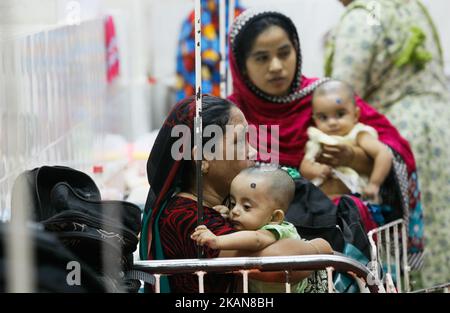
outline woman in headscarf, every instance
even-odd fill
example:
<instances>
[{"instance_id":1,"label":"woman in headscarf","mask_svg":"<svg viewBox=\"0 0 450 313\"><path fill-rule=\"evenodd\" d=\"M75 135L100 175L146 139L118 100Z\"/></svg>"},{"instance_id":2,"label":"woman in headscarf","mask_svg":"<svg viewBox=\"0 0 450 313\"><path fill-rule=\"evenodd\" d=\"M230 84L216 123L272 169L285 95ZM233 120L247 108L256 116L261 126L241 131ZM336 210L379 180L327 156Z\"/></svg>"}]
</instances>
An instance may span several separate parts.
<instances>
[{"instance_id":1,"label":"woman in headscarf","mask_svg":"<svg viewBox=\"0 0 450 313\"><path fill-rule=\"evenodd\" d=\"M195 108L195 99L191 97L181 101L173 108L162 127L153 146L147 165L148 179L151 187L145 207L140 245L140 259L189 259L198 257L196 242L190 238L197 225L197 192L195 170L194 124ZM248 124L242 112L230 101L212 96L204 96L202 108L202 130L215 127L215 133L208 134L204 131L202 164L203 222L215 235L222 235L236 231L232 224L212 208L225 203L233 178L243 169L252 165L250 150L245 133ZM325 240L306 241L291 239L283 239L256 253L215 250L205 247L203 255L207 258L241 256L269 256L332 253L331 248ZM191 274L162 277L161 288L162 292L198 292L198 278ZM236 290L232 274L209 274L204 277L205 292L228 292ZM285 273L261 274L258 278L270 281L284 281ZM311 272L296 272L293 279L297 281L309 276ZM233 152L229 158L227 154L232 148Z\"/></svg>"},{"instance_id":2,"label":"woman in headscarf","mask_svg":"<svg viewBox=\"0 0 450 313\"><path fill-rule=\"evenodd\" d=\"M424 267L422 271L424 287L450 281L450 212L448 208L450 197L450 136L447 132L450 118L450 96L444 72L444 65L439 36L430 15L421 1L413 0L379 0L375 1L361 0L356 1L345 0L346 9L339 23L333 30L327 47L326 74L345 81L353 86L362 98L388 117L398 130L411 144L417 163L417 171L420 177L423 206L426 217L425 222L426 245ZM421 204L413 201L412 206Z\"/></svg>"},{"instance_id":3,"label":"woman in headscarf","mask_svg":"<svg viewBox=\"0 0 450 313\"><path fill-rule=\"evenodd\" d=\"M220 53L219 0L201 0L202 37L201 41L202 55L202 87L203 93L207 93L216 96L220 96L220 62L221 58ZM177 54L176 77L176 100L179 101L195 94L195 30L194 11L191 11L182 24L180 34ZM226 20L225 27L227 35L229 28L228 22L229 4L229 0L225 0L226 14ZM235 0L234 16L238 16L243 9L238 0Z\"/></svg>"},{"instance_id":4,"label":"woman in headscarf","mask_svg":"<svg viewBox=\"0 0 450 313\"><path fill-rule=\"evenodd\" d=\"M233 94L229 97L241 109L250 125L279 125L279 142L270 143L277 136L268 137L266 142L262 141L266 146L279 145L279 162L299 175L297 170L304 155L304 150L307 139L307 128L312 125L312 110L311 106L312 92L327 79L308 78L302 74L302 58L299 39L295 25L287 16L276 12L258 12L246 10L236 19L230 34L230 62L233 79ZM410 261L414 261L414 257L420 257L423 247L422 212L420 204L420 194L416 181L416 170L415 161L408 142L403 138L389 121L357 96L354 97L361 113L360 122L372 126L378 131L379 139L391 149L394 155L392 170L382 187L380 192L383 203L390 212L384 212L384 218L386 222L403 217L409 222L409 251ZM350 166L358 172L370 173L372 162L359 148L344 145L332 146L325 145L318 161L331 166ZM286 219L297 225L301 223L313 227L322 223L314 222L314 218L332 208L319 195L314 198L321 199L319 204L309 206L306 210L317 210L314 214L305 214L312 219L305 222L297 217L296 208L305 206L301 197L289 210ZM367 214L367 208L354 196L353 201L358 204L362 218ZM268 157L260 153L259 157L268 161ZM311 203L311 194L308 194L308 203ZM315 189L309 187L308 192ZM319 212L317 206L322 208Z\"/></svg>"}]
</instances>

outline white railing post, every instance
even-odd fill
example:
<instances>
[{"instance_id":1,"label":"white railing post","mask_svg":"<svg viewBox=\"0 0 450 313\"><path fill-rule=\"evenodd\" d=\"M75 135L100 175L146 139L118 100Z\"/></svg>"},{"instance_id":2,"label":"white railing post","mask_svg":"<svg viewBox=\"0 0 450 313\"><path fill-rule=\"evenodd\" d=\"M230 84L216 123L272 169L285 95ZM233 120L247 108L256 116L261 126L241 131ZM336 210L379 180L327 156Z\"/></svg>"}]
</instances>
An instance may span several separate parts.
<instances>
[{"instance_id":1,"label":"white railing post","mask_svg":"<svg viewBox=\"0 0 450 313\"><path fill-rule=\"evenodd\" d=\"M160 279L161 275L159 274L154 274L155 278L155 293L161 293L160 288Z\"/></svg>"},{"instance_id":2,"label":"white railing post","mask_svg":"<svg viewBox=\"0 0 450 313\"><path fill-rule=\"evenodd\" d=\"M409 292L410 290L409 275L409 270L410 270L408 262L407 251L407 240L406 227L404 223L403 223L401 227L402 233L402 252L403 258L404 286L405 292Z\"/></svg>"},{"instance_id":3,"label":"white railing post","mask_svg":"<svg viewBox=\"0 0 450 313\"><path fill-rule=\"evenodd\" d=\"M240 271L243 277L243 293L248 293L248 270L242 270Z\"/></svg>"},{"instance_id":4,"label":"white railing post","mask_svg":"<svg viewBox=\"0 0 450 313\"><path fill-rule=\"evenodd\" d=\"M226 64L226 21L226 0L219 0L219 30L220 52L220 97L225 99L227 95Z\"/></svg>"},{"instance_id":5,"label":"white railing post","mask_svg":"<svg viewBox=\"0 0 450 313\"><path fill-rule=\"evenodd\" d=\"M327 274L328 292L329 293L334 293L333 273L334 269L333 267L328 267L326 268Z\"/></svg>"},{"instance_id":6,"label":"white railing post","mask_svg":"<svg viewBox=\"0 0 450 313\"><path fill-rule=\"evenodd\" d=\"M399 219L372 230L368 232L369 241L371 246L371 260L374 264L374 259L378 263L387 265L387 273L392 277L393 272L391 268L391 239L390 232L392 228L394 234L393 238L394 242L395 271L396 283L397 292L410 292L409 279L409 274L410 268L408 264L407 247L407 239L406 228L404 220ZM402 256L400 257L399 225L400 225L401 237L401 252ZM377 275L378 270L372 265L374 271ZM377 241L375 244L373 237L377 235ZM383 232L386 235L384 244L383 242ZM383 252L383 246L387 250ZM382 256L384 252L386 253L386 256ZM385 279L384 283L388 283ZM403 273L403 279L401 276Z\"/></svg>"},{"instance_id":7,"label":"white railing post","mask_svg":"<svg viewBox=\"0 0 450 313\"><path fill-rule=\"evenodd\" d=\"M390 230L389 228L385 230L384 231L386 242L385 249L386 247L386 254L387 272L388 274L392 275L391 266L391 255L390 236Z\"/></svg>"},{"instance_id":8,"label":"white railing post","mask_svg":"<svg viewBox=\"0 0 450 313\"><path fill-rule=\"evenodd\" d=\"M395 259L395 267L396 283L398 292L401 293L402 291L402 286L400 272L400 264L399 245L398 227L397 223L395 226L394 224L394 239Z\"/></svg>"},{"instance_id":9,"label":"white railing post","mask_svg":"<svg viewBox=\"0 0 450 313\"><path fill-rule=\"evenodd\" d=\"M285 272L286 278L285 287L286 293L291 293L291 292L290 271L286 270Z\"/></svg>"},{"instance_id":10,"label":"white railing post","mask_svg":"<svg viewBox=\"0 0 450 313\"><path fill-rule=\"evenodd\" d=\"M230 273L238 271L248 271L253 270L265 272L285 272L287 275L287 285L290 285L291 275L291 271L308 271L323 270L330 266L336 271L347 273L352 272L363 281L367 283L367 288L372 292L384 292L384 288L377 277L373 275L372 271L359 262L348 257L336 255L304 255L302 256L253 257L214 258L212 259L179 259L163 260L141 261L135 261L134 266L134 270L152 274L158 273L160 275L185 274L196 274L199 278L199 292L204 293L203 280L203 275L210 272L215 273ZM159 278L156 274L156 284L159 284Z\"/></svg>"},{"instance_id":11,"label":"white railing post","mask_svg":"<svg viewBox=\"0 0 450 313\"><path fill-rule=\"evenodd\" d=\"M204 293L204 275L207 273L203 271L199 271L195 273L198 277L199 287L199 293Z\"/></svg>"},{"instance_id":12,"label":"white railing post","mask_svg":"<svg viewBox=\"0 0 450 313\"><path fill-rule=\"evenodd\" d=\"M236 5L235 0L229 0L228 3L228 32L230 31L235 18L235 9ZM227 71L226 80L227 78L226 86L227 92L227 96L231 94L232 90L232 80L231 69L231 65L229 64Z\"/></svg>"}]
</instances>

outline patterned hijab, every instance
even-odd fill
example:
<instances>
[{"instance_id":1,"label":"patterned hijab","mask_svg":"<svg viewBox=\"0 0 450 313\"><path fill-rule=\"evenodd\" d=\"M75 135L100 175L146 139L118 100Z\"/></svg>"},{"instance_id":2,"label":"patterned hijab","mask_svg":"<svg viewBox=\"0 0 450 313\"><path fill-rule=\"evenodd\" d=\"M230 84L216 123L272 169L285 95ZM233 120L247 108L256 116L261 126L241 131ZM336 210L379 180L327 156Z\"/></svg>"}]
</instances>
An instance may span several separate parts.
<instances>
[{"instance_id":1,"label":"patterned hijab","mask_svg":"<svg viewBox=\"0 0 450 313\"><path fill-rule=\"evenodd\" d=\"M154 230L154 225L158 219L159 214L174 194L188 185L193 162L190 158L191 154L191 150L194 144L195 97L189 97L177 103L169 114L159 132L152 149L147 164L147 171L148 181L151 187L149 191L145 207L140 246L140 253L141 259L147 259L152 258L154 249L151 245ZM204 121L202 127L206 128L208 123L214 125L223 125L227 124L230 114L230 110L234 106L230 101L208 95L203 95L203 104L202 115ZM183 133L181 138L178 132L173 132L175 127L182 131L179 127L184 127L184 130L189 129L190 136ZM203 144L210 139L205 135L203 138ZM190 151L183 151L187 146ZM181 145L179 140L184 140Z\"/></svg>"},{"instance_id":2,"label":"patterned hijab","mask_svg":"<svg viewBox=\"0 0 450 313\"><path fill-rule=\"evenodd\" d=\"M194 128L193 124L195 113L195 99L192 97L178 102L168 116L159 132L152 149L147 164L147 171L148 181L151 187L149 191L145 207L140 245L140 255L141 259L146 259L151 258L150 245L152 238L152 224L163 205L171 196L174 192L177 186L181 185L181 180L187 161L177 158L172 157L172 148L174 144L179 138L171 135L173 128L178 125L186 125L191 131L191 135ZM184 146L191 147L192 142L186 142ZM181 155L184 151L179 151Z\"/></svg>"}]
</instances>

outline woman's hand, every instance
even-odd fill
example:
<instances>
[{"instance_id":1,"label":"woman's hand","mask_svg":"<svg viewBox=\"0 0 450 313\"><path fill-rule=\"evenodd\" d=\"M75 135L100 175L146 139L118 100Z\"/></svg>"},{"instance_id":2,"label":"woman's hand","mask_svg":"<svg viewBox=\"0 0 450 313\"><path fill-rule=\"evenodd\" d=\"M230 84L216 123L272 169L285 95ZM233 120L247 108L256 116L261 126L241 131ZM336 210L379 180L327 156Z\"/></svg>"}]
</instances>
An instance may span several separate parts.
<instances>
[{"instance_id":1,"label":"woman's hand","mask_svg":"<svg viewBox=\"0 0 450 313\"><path fill-rule=\"evenodd\" d=\"M219 249L218 237L211 232L205 225L199 225L201 226L197 226L194 232L191 236L191 239L195 240L197 243L197 245L203 246L207 246L213 249Z\"/></svg>"},{"instance_id":2,"label":"woman's hand","mask_svg":"<svg viewBox=\"0 0 450 313\"><path fill-rule=\"evenodd\" d=\"M339 144L337 145L323 145L322 153L317 157L317 162L329 165L333 167L343 166L347 166L354 169L358 173L363 175L370 176L372 172L374 162L361 147L344 144Z\"/></svg>"},{"instance_id":3,"label":"woman's hand","mask_svg":"<svg viewBox=\"0 0 450 313\"><path fill-rule=\"evenodd\" d=\"M317 157L316 161L320 163L328 165L332 167L345 166L349 166L353 160L355 154L354 150L351 145L343 144L336 145L322 145L322 150L321 154Z\"/></svg>"},{"instance_id":4,"label":"woman's hand","mask_svg":"<svg viewBox=\"0 0 450 313\"><path fill-rule=\"evenodd\" d=\"M223 205L217 205L212 208L217 212L220 213L223 218L227 219L229 218L229 214L230 210L227 206Z\"/></svg>"}]
</instances>

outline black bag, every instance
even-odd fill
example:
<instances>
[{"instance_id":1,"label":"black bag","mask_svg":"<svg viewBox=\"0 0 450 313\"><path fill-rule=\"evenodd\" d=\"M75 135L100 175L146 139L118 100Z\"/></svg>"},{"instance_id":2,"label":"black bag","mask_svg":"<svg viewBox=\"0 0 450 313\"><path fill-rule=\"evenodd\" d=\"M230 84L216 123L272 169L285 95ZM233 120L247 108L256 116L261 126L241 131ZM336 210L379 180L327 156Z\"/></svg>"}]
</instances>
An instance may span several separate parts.
<instances>
[{"instance_id":1,"label":"black bag","mask_svg":"<svg viewBox=\"0 0 450 313\"><path fill-rule=\"evenodd\" d=\"M67 182L80 195L84 198L90 200L101 200L100 192L95 183L88 175L80 171L75 170L71 168L62 166L44 166L24 172L18 176L14 183L12 191L12 207L26 207L31 209L32 219L38 222L48 219L62 210L58 208L52 207L50 201L50 192L55 185L60 182Z\"/></svg>"},{"instance_id":2,"label":"black bag","mask_svg":"<svg viewBox=\"0 0 450 313\"><path fill-rule=\"evenodd\" d=\"M91 292L102 293L107 291L105 284L86 263L79 259L62 245L58 240L54 234L44 231L35 224L27 226L32 242L34 258L32 264L36 268L35 275L36 282L35 291L40 292L48 292L52 293L57 292L69 292L78 293ZM5 242L9 240L7 231L8 223L0 223L0 292L7 292L6 288L8 265L6 257L6 251ZM71 267L68 268L69 263L76 261L80 266L80 279L79 284L69 284L67 280ZM18 233L18 229L13 229L13 233L9 236L13 236ZM13 260L13 262L18 262L21 260Z\"/></svg>"},{"instance_id":3,"label":"black bag","mask_svg":"<svg viewBox=\"0 0 450 313\"><path fill-rule=\"evenodd\" d=\"M141 210L134 204L124 201L102 201L100 193L93 180L87 175L71 168L59 166L44 166L33 170L23 172L17 179L13 187L12 200L12 218L14 218L14 210L25 207L31 208L33 218L42 224L46 230L54 233L65 246L82 260L88 264L100 275L120 284L127 283L122 280L125 272L131 269L133 262L133 253L137 247L139 234L141 227Z\"/></svg>"},{"instance_id":4,"label":"black bag","mask_svg":"<svg viewBox=\"0 0 450 313\"><path fill-rule=\"evenodd\" d=\"M351 197L343 196L336 207L322 191L306 179L302 178L294 179L296 187L295 196L293 201L290 206L286 215L286 220L290 222L296 226L298 232L302 238L310 240L316 238L322 238L328 241L334 250L354 259L366 266L370 259L370 244L361 219L358 208ZM356 282L347 274L335 272L333 278L334 284L337 291L341 293L350 293L359 292Z\"/></svg>"},{"instance_id":5,"label":"black bag","mask_svg":"<svg viewBox=\"0 0 450 313\"><path fill-rule=\"evenodd\" d=\"M343 196L338 206L334 205L322 191L307 180L303 178L295 179L296 190L294 199L289 208L286 215L286 220L295 225L301 237L307 239L322 238L328 241L334 250L343 253L345 252L346 244L350 244L357 248L368 259L370 259L370 245L362 223L358 208L350 197Z\"/></svg>"}]
</instances>

